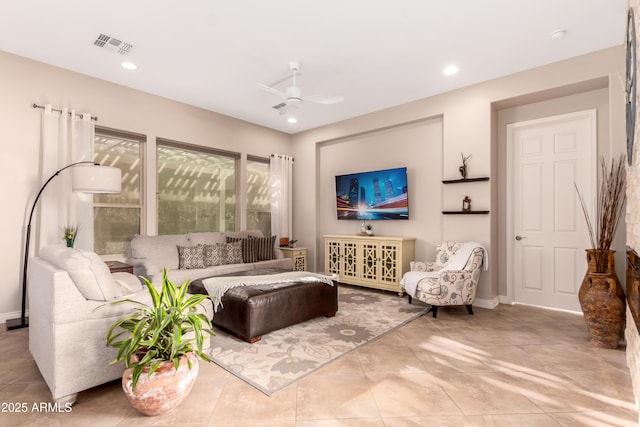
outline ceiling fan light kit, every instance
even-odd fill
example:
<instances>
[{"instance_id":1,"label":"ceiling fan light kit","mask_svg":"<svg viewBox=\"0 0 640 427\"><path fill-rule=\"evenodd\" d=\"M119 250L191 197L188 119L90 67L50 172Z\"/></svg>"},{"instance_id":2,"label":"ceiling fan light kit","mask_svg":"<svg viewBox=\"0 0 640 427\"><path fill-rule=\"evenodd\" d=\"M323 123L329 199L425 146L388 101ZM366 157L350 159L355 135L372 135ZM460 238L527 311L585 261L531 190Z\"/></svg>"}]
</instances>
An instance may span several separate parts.
<instances>
[{"instance_id":1,"label":"ceiling fan light kit","mask_svg":"<svg viewBox=\"0 0 640 427\"><path fill-rule=\"evenodd\" d=\"M297 76L300 69L300 63L296 61L289 62L289 68L292 73L292 85L287 87L284 92L277 89L261 83L257 83L258 87L272 94L277 96L283 100L283 101L276 104L271 107L282 114L291 106L295 106L303 102L309 102L326 105L342 102L344 99L344 95L319 95L303 96L302 88L297 85Z\"/></svg>"}]
</instances>

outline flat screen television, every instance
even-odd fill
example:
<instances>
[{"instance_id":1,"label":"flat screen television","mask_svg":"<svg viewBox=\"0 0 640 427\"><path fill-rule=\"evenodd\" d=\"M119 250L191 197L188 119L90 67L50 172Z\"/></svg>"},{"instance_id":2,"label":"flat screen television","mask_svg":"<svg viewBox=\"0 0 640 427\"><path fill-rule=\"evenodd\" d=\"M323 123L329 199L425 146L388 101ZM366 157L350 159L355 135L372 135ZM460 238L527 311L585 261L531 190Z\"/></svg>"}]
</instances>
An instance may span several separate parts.
<instances>
[{"instance_id":1,"label":"flat screen television","mask_svg":"<svg viewBox=\"0 0 640 427\"><path fill-rule=\"evenodd\" d=\"M376 220L409 219L407 183L407 167L341 175L335 176L337 219Z\"/></svg>"}]
</instances>

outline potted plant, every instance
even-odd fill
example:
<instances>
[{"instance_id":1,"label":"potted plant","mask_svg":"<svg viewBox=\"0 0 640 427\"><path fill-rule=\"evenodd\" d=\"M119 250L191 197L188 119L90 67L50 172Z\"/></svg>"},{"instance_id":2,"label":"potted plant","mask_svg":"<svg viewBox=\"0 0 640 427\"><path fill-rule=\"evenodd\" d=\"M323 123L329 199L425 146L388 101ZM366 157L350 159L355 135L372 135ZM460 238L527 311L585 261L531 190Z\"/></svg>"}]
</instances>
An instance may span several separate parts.
<instances>
[{"instance_id":1,"label":"potted plant","mask_svg":"<svg viewBox=\"0 0 640 427\"><path fill-rule=\"evenodd\" d=\"M296 242L299 240L295 239L293 239L288 242L288 247L291 248L295 248L296 246Z\"/></svg>"},{"instance_id":2,"label":"potted plant","mask_svg":"<svg viewBox=\"0 0 640 427\"><path fill-rule=\"evenodd\" d=\"M619 221L622 215L626 198L626 180L625 157L623 154L617 162L612 160L610 168L602 157L600 185L596 200L595 224L590 217L584 200L577 187L576 189L586 221L591 247L587 252L588 268L578 294L579 301L591 336L591 341L594 346L606 348L617 348L624 323L625 309L625 295L615 272L614 263L614 252L611 247Z\"/></svg>"},{"instance_id":3,"label":"potted plant","mask_svg":"<svg viewBox=\"0 0 640 427\"><path fill-rule=\"evenodd\" d=\"M78 231L78 227L76 226L66 226L63 230L63 234L62 238L65 243L66 247L73 248L77 235Z\"/></svg>"},{"instance_id":4,"label":"potted plant","mask_svg":"<svg viewBox=\"0 0 640 427\"><path fill-rule=\"evenodd\" d=\"M365 231L366 235L371 236L375 235L374 234L373 230L373 226L371 224L367 223L365 226Z\"/></svg>"},{"instance_id":5,"label":"potted plant","mask_svg":"<svg viewBox=\"0 0 640 427\"><path fill-rule=\"evenodd\" d=\"M128 399L136 409L146 415L157 415L170 411L179 405L189 393L197 376L198 370L198 357L210 363L210 358L203 351L203 344L207 334L213 336L211 321L203 314L198 312L198 307L208 296L199 294L189 295L187 291L189 281L184 282L179 288L167 278L167 272L165 268L162 279L162 288L159 293L149 279L143 278L152 302L148 304L128 299L113 304L129 302L137 305L133 313L119 319L111 325L107 333L107 344L117 349L117 357L112 363L124 361L126 369L123 375L122 385Z\"/></svg>"}]
</instances>

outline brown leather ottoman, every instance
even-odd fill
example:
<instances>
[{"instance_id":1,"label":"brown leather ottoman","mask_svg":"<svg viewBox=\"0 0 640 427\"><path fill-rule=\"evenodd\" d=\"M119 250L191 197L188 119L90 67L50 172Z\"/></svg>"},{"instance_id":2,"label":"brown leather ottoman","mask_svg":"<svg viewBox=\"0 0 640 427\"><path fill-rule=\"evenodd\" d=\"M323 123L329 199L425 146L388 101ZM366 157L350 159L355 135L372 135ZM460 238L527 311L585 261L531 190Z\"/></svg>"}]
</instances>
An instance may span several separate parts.
<instances>
[{"instance_id":1,"label":"brown leather ottoman","mask_svg":"<svg viewBox=\"0 0 640 427\"><path fill-rule=\"evenodd\" d=\"M248 342L253 343L261 339L262 335L285 327L321 316L333 317L338 310L337 293L338 283L334 282L333 286L319 282L301 282L299 283L280 283L265 285L235 287L227 291L221 299L222 305L214 315L213 320L214 324L235 334L240 338ZM200 280L194 282L190 287L189 292L205 293Z\"/></svg>"}]
</instances>

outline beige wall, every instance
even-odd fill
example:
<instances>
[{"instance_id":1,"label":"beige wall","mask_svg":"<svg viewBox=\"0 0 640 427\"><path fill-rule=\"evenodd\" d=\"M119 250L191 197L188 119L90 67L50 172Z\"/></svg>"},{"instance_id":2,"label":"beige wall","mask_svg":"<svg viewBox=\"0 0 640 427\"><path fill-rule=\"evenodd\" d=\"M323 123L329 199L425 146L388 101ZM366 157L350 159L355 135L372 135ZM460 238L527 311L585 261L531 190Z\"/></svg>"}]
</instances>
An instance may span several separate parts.
<instances>
[{"instance_id":1,"label":"beige wall","mask_svg":"<svg viewBox=\"0 0 640 427\"><path fill-rule=\"evenodd\" d=\"M2 240L0 247L0 269L4 275L0 287L3 296L0 300L0 321L19 316L21 292L21 276L26 210L39 186L40 110L31 108L34 102L42 105L48 103L56 107L67 107L98 116L98 125L147 135L147 167L146 177L148 185L147 200L147 233L154 234L156 229L155 194L155 138L157 137L242 153L241 174L244 170L247 154L266 157L271 153L290 154L291 139L289 135L173 101L2 52L0 52L0 69L2 73L0 80L0 140L4 152L0 159L0 181L2 185L2 195L6 203L0 215L0 233Z\"/></svg>"},{"instance_id":2,"label":"beige wall","mask_svg":"<svg viewBox=\"0 0 640 427\"><path fill-rule=\"evenodd\" d=\"M293 148L296 159L294 174L294 235L300 240L299 244L310 247L311 267L319 271L323 270L322 235L327 232L340 232L340 230L327 230L326 205L334 203L322 191L322 169L338 159L323 155L323 146L329 141L344 140L380 129L402 129L404 124L442 116L441 179L457 178L461 152L474 155L469 163L469 176L491 176L491 181L487 183L449 185L443 187L440 209L458 205L466 193L473 199L473 206L478 209L486 208L491 210L490 215L459 216L453 215L443 216L440 221L432 221L425 217L410 223L409 228L384 224L384 234L414 236L422 240L423 248L429 248L431 237L439 234L443 240L463 239L480 241L490 249L490 270L483 273L478 293L480 305L489 306L497 303L502 290L506 289L507 283L499 283L499 271L504 268L504 260L500 255L500 231L505 221L500 221L499 178L506 167L500 153L503 148L498 144L498 110L605 88L606 94L600 92L593 103L605 109L606 123L601 127L607 130L612 153L624 150L624 122L623 95L619 79L624 73L624 52L621 46L604 50L399 106L302 133L293 136ZM435 191L429 182L420 182L411 191L417 196ZM583 109L582 95L578 95L562 107L575 111ZM386 154L370 153L368 163L383 161ZM421 142L415 141L414 149L419 151ZM400 140L391 133L389 139ZM355 224L352 232L358 232ZM607 110L602 103L610 105Z\"/></svg>"},{"instance_id":3,"label":"beige wall","mask_svg":"<svg viewBox=\"0 0 640 427\"><path fill-rule=\"evenodd\" d=\"M407 167L407 181L410 216L408 220L390 220L367 221L373 226L375 235L393 236L393 235L414 237L412 233L423 223L441 224L442 218L441 212L442 186L441 179L442 173L442 121L440 117L426 120L327 142L318 145L318 182L320 203L318 209L317 234L321 236L328 234L359 234L362 220L337 220L335 198L335 175L402 167ZM442 239L440 227L434 227L421 233L416 242L416 258L425 259L435 256L435 247ZM324 246L320 243L317 248L317 258L324 260ZM322 265L318 265L317 269L323 269Z\"/></svg>"},{"instance_id":4,"label":"beige wall","mask_svg":"<svg viewBox=\"0 0 640 427\"><path fill-rule=\"evenodd\" d=\"M418 255L430 256L437 239L473 239L485 244L491 253L491 269L483 273L478 296L481 305L492 306L507 285L498 281L503 262L500 255L499 180L502 169L498 139L498 111L505 109L594 90L594 82L604 80L609 104L609 138L612 153L624 147L624 116L620 78L624 73L624 54L622 46L601 51L421 100L291 136L155 96L0 52L0 68L8 78L0 79L0 134L6 155L0 160L4 196L11 203L3 210L0 228L4 241L0 254L0 265L4 274L3 284L4 298L0 300L0 317L13 317L20 306L19 280L25 211L38 183L39 111L31 108L33 102L69 107L97 115L102 126L148 135L148 154L147 233L155 233L155 138L159 137L242 153L243 165L247 154L266 156L273 152L294 155L294 235L301 245L310 248L310 267L319 271L323 269L322 234L352 231L347 225L334 224L333 199L325 201L327 168L345 157L339 147L350 149L372 136L383 135L386 140L403 141L403 132L414 131L395 154L368 152L363 163L354 162L354 171L405 164L410 165L414 182L410 190L412 219L405 223L398 221L375 226L378 234L415 236L418 240ZM469 163L469 176L491 176L491 182L464 186L441 186L440 179L457 178L461 152L473 155ZM475 209L490 208L491 215L432 217L433 212L459 205L465 194L471 196ZM429 127L436 122L441 126L441 136L419 136L423 126ZM432 207L421 206L431 194L441 194ZM569 102L567 109L580 110L583 106ZM423 163L414 152L429 156ZM435 138L441 140L438 148L430 146Z\"/></svg>"}]
</instances>

